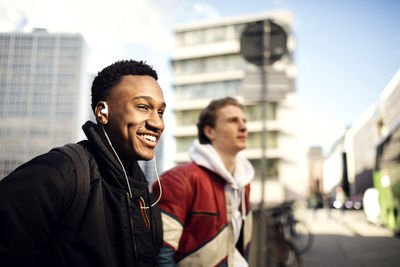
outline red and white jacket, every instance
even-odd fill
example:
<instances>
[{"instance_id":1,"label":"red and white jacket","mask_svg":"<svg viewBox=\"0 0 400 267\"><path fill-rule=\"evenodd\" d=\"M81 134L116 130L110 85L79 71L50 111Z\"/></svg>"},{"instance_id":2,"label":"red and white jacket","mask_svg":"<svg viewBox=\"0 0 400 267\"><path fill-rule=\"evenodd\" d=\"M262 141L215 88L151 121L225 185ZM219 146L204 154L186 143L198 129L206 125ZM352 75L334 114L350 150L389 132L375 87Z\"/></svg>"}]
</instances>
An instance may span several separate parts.
<instances>
[{"instance_id":1,"label":"red and white jacket","mask_svg":"<svg viewBox=\"0 0 400 267\"><path fill-rule=\"evenodd\" d=\"M248 266L247 260L249 245L251 237L252 217L249 200L250 182L254 175L254 171L248 160L238 155L236 159L235 174L231 175L224 166L218 154L211 145L201 145L196 140L190 151L190 156L193 162L178 166L166 172L161 176L162 194L160 205L162 213L164 244L159 256L159 266L168 265L174 263L178 266ZM159 187L154 183L153 188L157 195Z\"/></svg>"}]
</instances>

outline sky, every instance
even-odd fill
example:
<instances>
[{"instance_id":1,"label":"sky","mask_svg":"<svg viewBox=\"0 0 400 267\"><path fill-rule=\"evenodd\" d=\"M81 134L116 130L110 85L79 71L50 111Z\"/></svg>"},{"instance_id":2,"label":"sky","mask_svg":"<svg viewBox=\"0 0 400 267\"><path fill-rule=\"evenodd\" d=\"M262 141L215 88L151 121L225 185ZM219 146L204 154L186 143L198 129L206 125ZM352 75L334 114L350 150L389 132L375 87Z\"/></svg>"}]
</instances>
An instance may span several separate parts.
<instances>
[{"instance_id":1,"label":"sky","mask_svg":"<svg viewBox=\"0 0 400 267\"><path fill-rule=\"evenodd\" d=\"M159 82L163 89L168 106L172 108L175 104L171 83L173 74L169 63L174 45L174 27L181 24L211 20L220 18L267 12L277 10L292 10L294 19L293 31L296 39L295 62L297 67L296 88L298 92L301 128L300 139L302 146L321 145L326 153L345 128L355 122L369 106L377 102L382 91L400 67L400 1L394 0L302 0L250 0L244 1L226 0L101 0L0 0L0 32L19 31L28 32L35 28L45 28L50 32L61 32L82 33L90 49L89 70L94 73L118 59L130 58L144 60L155 67L159 74ZM173 129L167 127L167 132L172 133Z\"/></svg>"}]
</instances>

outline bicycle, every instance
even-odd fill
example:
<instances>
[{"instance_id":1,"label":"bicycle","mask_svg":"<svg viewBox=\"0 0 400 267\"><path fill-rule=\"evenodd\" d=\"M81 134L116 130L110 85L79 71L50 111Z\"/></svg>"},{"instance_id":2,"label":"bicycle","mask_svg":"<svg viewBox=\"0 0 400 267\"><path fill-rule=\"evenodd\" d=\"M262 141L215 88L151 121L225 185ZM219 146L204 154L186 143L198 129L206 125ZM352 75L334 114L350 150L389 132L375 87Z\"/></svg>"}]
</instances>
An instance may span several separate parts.
<instances>
[{"instance_id":1,"label":"bicycle","mask_svg":"<svg viewBox=\"0 0 400 267\"><path fill-rule=\"evenodd\" d=\"M291 241L286 238L285 231L285 226L286 222L284 210L278 207L279 208L268 209L264 212L266 216L267 222L267 240L272 242L267 243L264 248L266 256L266 267L300 267L300 258L298 253L294 245Z\"/></svg>"},{"instance_id":2,"label":"bicycle","mask_svg":"<svg viewBox=\"0 0 400 267\"><path fill-rule=\"evenodd\" d=\"M298 254L303 254L308 251L311 247L313 243L314 237L310 231L306 223L295 218L294 215L293 206L294 202L285 202L280 207L284 212L286 217L284 223L285 231L284 231L286 238L292 241L296 249Z\"/></svg>"}]
</instances>

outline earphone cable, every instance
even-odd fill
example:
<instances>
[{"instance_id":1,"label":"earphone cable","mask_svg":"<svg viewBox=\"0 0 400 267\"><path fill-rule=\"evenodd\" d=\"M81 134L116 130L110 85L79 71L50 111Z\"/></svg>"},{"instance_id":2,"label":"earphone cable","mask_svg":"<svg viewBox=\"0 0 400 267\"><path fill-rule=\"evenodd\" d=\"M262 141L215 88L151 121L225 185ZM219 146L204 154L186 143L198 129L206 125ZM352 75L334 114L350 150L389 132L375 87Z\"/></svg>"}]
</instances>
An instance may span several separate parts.
<instances>
[{"instance_id":1,"label":"earphone cable","mask_svg":"<svg viewBox=\"0 0 400 267\"><path fill-rule=\"evenodd\" d=\"M108 142L117 158L123 170L124 174L127 184L129 191L129 193L132 200L133 197L132 192L130 186L126 171L118 155L113 147L111 142L102 124L101 126Z\"/></svg>"},{"instance_id":2,"label":"earphone cable","mask_svg":"<svg viewBox=\"0 0 400 267\"><path fill-rule=\"evenodd\" d=\"M129 191L129 193L132 200L133 197L129 181L127 175L126 171L121 161L112 144L102 124L101 126L102 128L107 140L115 155L123 170L124 174L127 184ZM159 187L160 191L160 194L156 202L154 202L149 208L148 206L144 206L140 208L142 209L148 209L151 207L153 207L158 203L161 198L162 194L162 188L156 165L156 159L155 154L153 158L155 172L156 174Z\"/></svg>"},{"instance_id":3,"label":"earphone cable","mask_svg":"<svg viewBox=\"0 0 400 267\"><path fill-rule=\"evenodd\" d=\"M150 207L145 206L141 207L143 209L150 209L148 208L153 207L158 203L161 198L162 194L162 188L160 180L157 169L156 164L156 159L155 154L153 158L154 167L157 178L158 183L160 191L159 198L158 196L157 202L156 200L153 204L152 203Z\"/></svg>"}]
</instances>

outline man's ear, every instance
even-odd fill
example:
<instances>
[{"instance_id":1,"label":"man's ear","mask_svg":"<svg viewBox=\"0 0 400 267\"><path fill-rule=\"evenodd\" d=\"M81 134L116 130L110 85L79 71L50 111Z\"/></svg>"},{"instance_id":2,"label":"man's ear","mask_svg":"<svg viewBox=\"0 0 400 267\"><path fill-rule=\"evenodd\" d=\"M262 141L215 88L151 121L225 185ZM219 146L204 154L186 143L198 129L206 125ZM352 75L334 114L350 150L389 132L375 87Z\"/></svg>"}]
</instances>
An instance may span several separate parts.
<instances>
[{"instance_id":1,"label":"man's ear","mask_svg":"<svg viewBox=\"0 0 400 267\"><path fill-rule=\"evenodd\" d=\"M105 125L108 123L108 110L106 102L102 101L99 101L96 106L94 112L94 114L98 123Z\"/></svg>"},{"instance_id":2,"label":"man's ear","mask_svg":"<svg viewBox=\"0 0 400 267\"><path fill-rule=\"evenodd\" d=\"M203 129L203 132L207 138L211 141L215 140L214 139L214 132L213 128L208 125L205 125Z\"/></svg>"}]
</instances>

